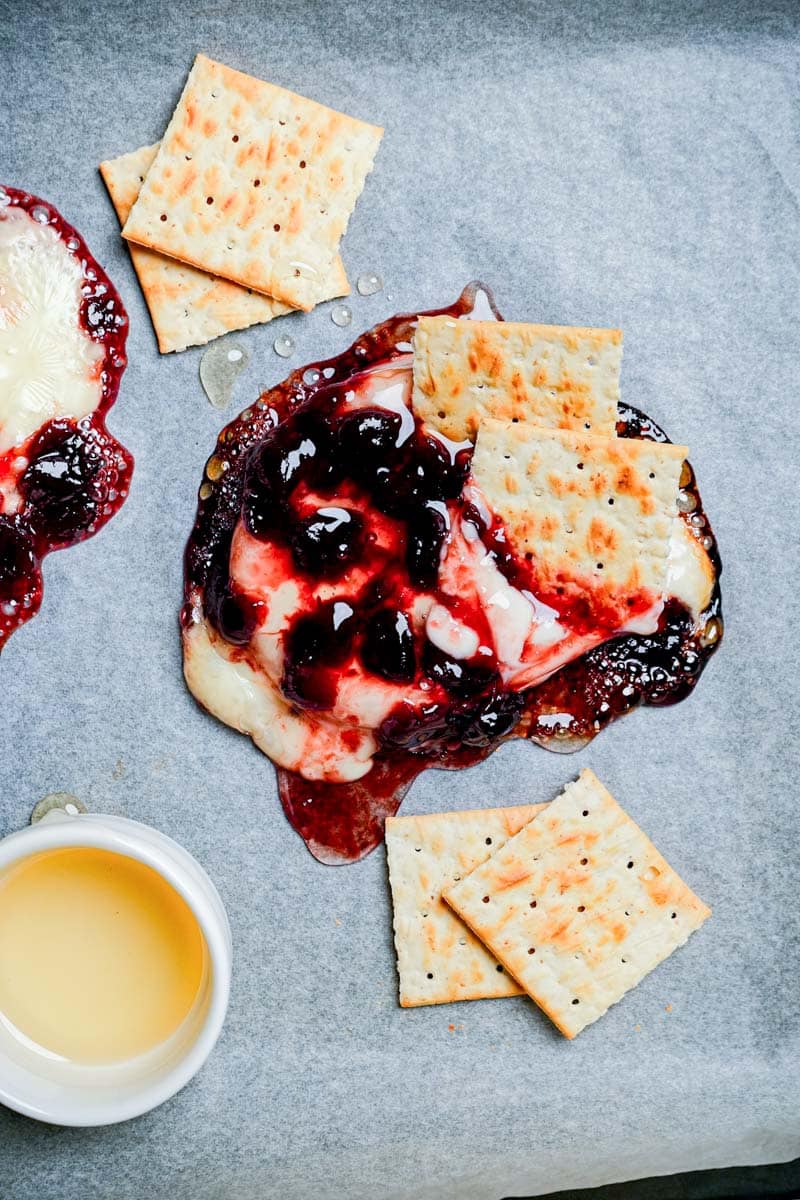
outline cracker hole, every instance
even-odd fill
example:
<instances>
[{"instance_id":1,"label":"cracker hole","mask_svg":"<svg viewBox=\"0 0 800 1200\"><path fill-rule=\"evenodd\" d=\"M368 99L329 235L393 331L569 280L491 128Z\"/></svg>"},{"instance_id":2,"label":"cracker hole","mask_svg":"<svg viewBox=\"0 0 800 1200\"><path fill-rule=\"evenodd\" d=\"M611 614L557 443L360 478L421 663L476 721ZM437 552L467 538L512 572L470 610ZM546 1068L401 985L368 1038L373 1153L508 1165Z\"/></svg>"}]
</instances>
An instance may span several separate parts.
<instances>
[{"instance_id":1,"label":"cracker hole","mask_svg":"<svg viewBox=\"0 0 800 1200\"><path fill-rule=\"evenodd\" d=\"M580 860L582 866L583 865L587 865L588 863L588 858L585 857Z\"/></svg>"},{"instance_id":2,"label":"cracker hole","mask_svg":"<svg viewBox=\"0 0 800 1200\"><path fill-rule=\"evenodd\" d=\"M604 566L603 562L598 562L596 565L598 570L602 570Z\"/></svg>"},{"instance_id":3,"label":"cracker hole","mask_svg":"<svg viewBox=\"0 0 800 1200\"><path fill-rule=\"evenodd\" d=\"M305 160L300 160L299 165L300 169L305 169L307 164Z\"/></svg>"},{"instance_id":4,"label":"cracker hole","mask_svg":"<svg viewBox=\"0 0 800 1200\"><path fill-rule=\"evenodd\" d=\"M144 177L140 175L139 178L139 182L142 183L144 182Z\"/></svg>"},{"instance_id":5,"label":"cracker hole","mask_svg":"<svg viewBox=\"0 0 800 1200\"><path fill-rule=\"evenodd\" d=\"M461 876L457 874L453 876L453 881L457 882L461 880Z\"/></svg>"},{"instance_id":6,"label":"cracker hole","mask_svg":"<svg viewBox=\"0 0 800 1200\"><path fill-rule=\"evenodd\" d=\"M209 196L206 200L207 205L213 205L214 201L214 198Z\"/></svg>"},{"instance_id":7,"label":"cracker hole","mask_svg":"<svg viewBox=\"0 0 800 1200\"><path fill-rule=\"evenodd\" d=\"M278 120L280 121L278 122L280 126L285 126L286 124L286 122L282 120Z\"/></svg>"},{"instance_id":8,"label":"cracker hole","mask_svg":"<svg viewBox=\"0 0 800 1200\"><path fill-rule=\"evenodd\" d=\"M574 998L571 1002L573 1006L578 1005L580 1002L578 998Z\"/></svg>"},{"instance_id":9,"label":"cracker hole","mask_svg":"<svg viewBox=\"0 0 800 1200\"><path fill-rule=\"evenodd\" d=\"M430 981L434 977L432 972L428 972L427 975L427 977Z\"/></svg>"},{"instance_id":10,"label":"cracker hole","mask_svg":"<svg viewBox=\"0 0 800 1200\"><path fill-rule=\"evenodd\" d=\"M650 472L649 474L649 478L652 479L656 478L655 477L655 473L654 472Z\"/></svg>"},{"instance_id":11,"label":"cracker hole","mask_svg":"<svg viewBox=\"0 0 800 1200\"><path fill-rule=\"evenodd\" d=\"M608 505L613 506L615 502L614 498L610 497L608 500Z\"/></svg>"},{"instance_id":12,"label":"cracker hole","mask_svg":"<svg viewBox=\"0 0 800 1200\"><path fill-rule=\"evenodd\" d=\"M530 947L528 950L528 954L531 955L535 954L536 951L534 947Z\"/></svg>"},{"instance_id":13,"label":"cracker hole","mask_svg":"<svg viewBox=\"0 0 800 1200\"><path fill-rule=\"evenodd\" d=\"M672 912L671 915L671 919L675 919L677 918L677 914L676 912Z\"/></svg>"},{"instance_id":14,"label":"cracker hole","mask_svg":"<svg viewBox=\"0 0 800 1200\"><path fill-rule=\"evenodd\" d=\"M589 815L589 810L583 810L582 815L585 817Z\"/></svg>"},{"instance_id":15,"label":"cracker hole","mask_svg":"<svg viewBox=\"0 0 800 1200\"><path fill-rule=\"evenodd\" d=\"M167 221L167 215L165 214L161 214L160 219L163 223Z\"/></svg>"},{"instance_id":16,"label":"cracker hole","mask_svg":"<svg viewBox=\"0 0 800 1200\"><path fill-rule=\"evenodd\" d=\"M443 410L439 410L438 414L438 418L441 419L445 419L446 417L446 412Z\"/></svg>"},{"instance_id":17,"label":"cracker hole","mask_svg":"<svg viewBox=\"0 0 800 1200\"><path fill-rule=\"evenodd\" d=\"M585 910L585 905L579 905L577 909L578 912L584 912Z\"/></svg>"},{"instance_id":18,"label":"cracker hole","mask_svg":"<svg viewBox=\"0 0 800 1200\"><path fill-rule=\"evenodd\" d=\"M281 230L281 226L279 223L275 223L277 224L274 224L273 228L275 232L279 232Z\"/></svg>"},{"instance_id":19,"label":"cracker hole","mask_svg":"<svg viewBox=\"0 0 800 1200\"><path fill-rule=\"evenodd\" d=\"M627 960L623 958L620 959L621 963L626 964L627 964Z\"/></svg>"},{"instance_id":20,"label":"cracker hole","mask_svg":"<svg viewBox=\"0 0 800 1200\"><path fill-rule=\"evenodd\" d=\"M631 859L631 861L628 861L627 866L628 869L632 869L634 867L634 863Z\"/></svg>"},{"instance_id":21,"label":"cracker hole","mask_svg":"<svg viewBox=\"0 0 800 1200\"><path fill-rule=\"evenodd\" d=\"M485 840L485 844L487 845L491 845L492 843L492 838L488 836Z\"/></svg>"},{"instance_id":22,"label":"cracker hole","mask_svg":"<svg viewBox=\"0 0 800 1200\"><path fill-rule=\"evenodd\" d=\"M420 846L416 846L418 847L415 847L415 852L420 853L422 848Z\"/></svg>"},{"instance_id":23,"label":"cracker hole","mask_svg":"<svg viewBox=\"0 0 800 1200\"><path fill-rule=\"evenodd\" d=\"M190 154L186 154L185 157L185 161L192 161L192 157L194 157Z\"/></svg>"},{"instance_id":24,"label":"cracker hole","mask_svg":"<svg viewBox=\"0 0 800 1200\"><path fill-rule=\"evenodd\" d=\"M490 899L491 898L487 895L483 897L483 901L484 903L488 903Z\"/></svg>"},{"instance_id":25,"label":"cracker hole","mask_svg":"<svg viewBox=\"0 0 800 1200\"><path fill-rule=\"evenodd\" d=\"M260 187L261 182L260 178L258 178L253 180L253 186L256 188Z\"/></svg>"},{"instance_id":26,"label":"cracker hole","mask_svg":"<svg viewBox=\"0 0 800 1200\"><path fill-rule=\"evenodd\" d=\"M237 143L238 143L239 139L239 135L238 134L234 134L233 136L232 134L232 142Z\"/></svg>"},{"instance_id":27,"label":"cracker hole","mask_svg":"<svg viewBox=\"0 0 800 1200\"><path fill-rule=\"evenodd\" d=\"M467 942L465 938L461 938L460 940L459 938L459 945L464 946L466 946Z\"/></svg>"},{"instance_id":28,"label":"cracker hole","mask_svg":"<svg viewBox=\"0 0 800 1200\"><path fill-rule=\"evenodd\" d=\"M530 908L534 910L537 906L537 902L535 899L530 902Z\"/></svg>"},{"instance_id":29,"label":"cracker hole","mask_svg":"<svg viewBox=\"0 0 800 1200\"><path fill-rule=\"evenodd\" d=\"M499 973L503 973L503 966L499 963L496 968L497 972Z\"/></svg>"},{"instance_id":30,"label":"cracker hole","mask_svg":"<svg viewBox=\"0 0 800 1200\"><path fill-rule=\"evenodd\" d=\"M591 430L591 423L587 422L585 424L585 429L588 430L586 431Z\"/></svg>"},{"instance_id":31,"label":"cracker hole","mask_svg":"<svg viewBox=\"0 0 800 1200\"><path fill-rule=\"evenodd\" d=\"M579 470L583 470L584 468L584 463L582 462L578 462L575 467Z\"/></svg>"}]
</instances>

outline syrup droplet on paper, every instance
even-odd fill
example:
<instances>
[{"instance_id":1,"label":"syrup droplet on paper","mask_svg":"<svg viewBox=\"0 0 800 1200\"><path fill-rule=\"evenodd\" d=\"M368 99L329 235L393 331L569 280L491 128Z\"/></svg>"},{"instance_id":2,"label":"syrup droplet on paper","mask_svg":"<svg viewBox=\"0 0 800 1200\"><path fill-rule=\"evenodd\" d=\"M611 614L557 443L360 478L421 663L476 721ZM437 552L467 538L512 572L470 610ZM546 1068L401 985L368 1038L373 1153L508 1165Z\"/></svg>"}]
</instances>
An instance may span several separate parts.
<instances>
[{"instance_id":1,"label":"syrup droplet on paper","mask_svg":"<svg viewBox=\"0 0 800 1200\"><path fill-rule=\"evenodd\" d=\"M383 279L379 274L367 272L358 277L357 284L357 289L360 295L366 296L373 295L383 290Z\"/></svg>"},{"instance_id":2,"label":"syrup droplet on paper","mask_svg":"<svg viewBox=\"0 0 800 1200\"><path fill-rule=\"evenodd\" d=\"M49 223L50 217L48 210L40 205L35 205L31 210L31 215L38 223L45 224Z\"/></svg>"},{"instance_id":3,"label":"syrup droplet on paper","mask_svg":"<svg viewBox=\"0 0 800 1200\"><path fill-rule=\"evenodd\" d=\"M331 319L336 326L341 327L346 327L352 322L352 310L346 305L336 305L331 312Z\"/></svg>"},{"instance_id":4,"label":"syrup droplet on paper","mask_svg":"<svg viewBox=\"0 0 800 1200\"><path fill-rule=\"evenodd\" d=\"M274 340L273 347L274 351L279 357L286 358L290 357L293 353L295 349L295 343L293 339L287 335L281 335Z\"/></svg>"},{"instance_id":5,"label":"syrup droplet on paper","mask_svg":"<svg viewBox=\"0 0 800 1200\"><path fill-rule=\"evenodd\" d=\"M225 409L230 402L236 377L246 368L250 360L250 352L241 343L221 340L210 345L201 357L199 372L202 385L211 405L218 409Z\"/></svg>"},{"instance_id":6,"label":"syrup droplet on paper","mask_svg":"<svg viewBox=\"0 0 800 1200\"><path fill-rule=\"evenodd\" d=\"M322 377L321 373L317 368L310 367L304 371L302 378L304 383L311 385L319 383Z\"/></svg>"}]
</instances>

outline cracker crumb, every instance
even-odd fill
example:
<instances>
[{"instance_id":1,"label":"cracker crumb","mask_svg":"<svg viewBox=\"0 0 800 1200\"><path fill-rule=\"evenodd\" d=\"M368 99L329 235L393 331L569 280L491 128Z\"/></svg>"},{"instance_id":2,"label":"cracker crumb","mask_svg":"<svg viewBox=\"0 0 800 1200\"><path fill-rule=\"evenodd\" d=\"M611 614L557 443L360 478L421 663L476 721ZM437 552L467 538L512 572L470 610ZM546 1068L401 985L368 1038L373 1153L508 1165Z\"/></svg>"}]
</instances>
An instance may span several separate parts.
<instances>
[{"instance_id":1,"label":"cracker crumb","mask_svg":"<svg viewBox=\"0 0 800 1200\"><path fill-rule=\"evenodd\" d=\"M665 1007L665 1012L670 1013L672 1012L673 1008L672 1004L667 1004Z\"/></svg>"},{"instance_id":2,"label":"cracker crumb","mask_svg":"<svg viewBox=\"0 0 800 1200\"><path fill-rule=\"evenodd\" d=\"M634 1028L637 1033L641 1032L642 1028L641 1024L637 1024Z\"/></svg>"},{"instance_id":3,"label":"cracker crumb","mask_svg":"<svg viewBox=\"0 0 800 1200\"><path fill-rule=\"evenodd\" d=\"M338 918L334 918L336 927L337 926L341 926L342 924L342 920Z\"/></svg>"},{"instance_id":4,"label":"cracker crumb","mask_svg":"<svg viewBox=\"0 0 800 1200\"><path fill-rule=\"evenodd\" d=\"M125 769L122 759L118 759L112 771L112 779L116 781L123 777Z\"/></svg>"},{"instance_id":5,"label":"cracker crumb","mask_svg":"<svg viewBox=\"0 0 800 1200\"><path fill-rule=\"evenodd\" d=\"M456 1026L452 1023L448 1025L448 1030L451 1032L455 1031Z\"/></svg>"}]
</instances>

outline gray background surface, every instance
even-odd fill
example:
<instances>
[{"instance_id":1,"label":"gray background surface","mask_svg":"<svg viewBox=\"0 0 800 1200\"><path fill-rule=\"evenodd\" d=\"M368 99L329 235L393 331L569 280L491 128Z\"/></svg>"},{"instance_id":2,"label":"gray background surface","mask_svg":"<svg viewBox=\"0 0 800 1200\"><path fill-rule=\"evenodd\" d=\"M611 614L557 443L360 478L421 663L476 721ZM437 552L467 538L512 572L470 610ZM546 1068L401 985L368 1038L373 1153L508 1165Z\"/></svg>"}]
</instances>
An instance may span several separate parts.
<instances>
[{"instance_id":1,"label":"gray background surface","mask_svg":"<svg viewBox=\"0 0 800 1200\"><path fill-rule=\"evenodd\" d=\"M48 560L42 613L11 640L0 664L0 835L24 823L35 800L52 789L73 790L93 808L149 821L182 841L205 864L227 903L236 945L231 1011L217 1050L197 1080L161 1109L122 1128L58 1131L0 1111L1 1200L259 1200L263 1197L446 1198L480 1200L707 1166L785 1159L800 1154L797 844L797 408L800 212L797 4L375 4L230 3L205 6L0 0L0 179L51 199L77 226L119 287L131 317L130 364L110 424L138 461L129 502L97 539ZM182 548L192 522L201 470L222 422L198 386L199 350L161 360L96 162L159 138L196 51L201 51L386 127L384 143L342 249L352 279L367 269L384 274L386 293L353 300L354 326L337 330L325 309L242 334L254 356L234 395L237 410L287 371L270 347L278 330L297 337L296 364L341 350L360 330L392 312L449 303L471 276L486 278L507 318L622 326L626 334L622 392L688 445L725 559L726 641L691 700L670 710L636 712L572 760L516 743L467 774L426 773L408 797L406 812L549 799L581 765L591 765L715 912L712 922L603 1019L570 1045L523 998L403 1012L398 1008L383 850L345 870L316 865L281 815L270 764L245 740L199 712L182 685L177 628Z\"/></svg>"}]
</instances>

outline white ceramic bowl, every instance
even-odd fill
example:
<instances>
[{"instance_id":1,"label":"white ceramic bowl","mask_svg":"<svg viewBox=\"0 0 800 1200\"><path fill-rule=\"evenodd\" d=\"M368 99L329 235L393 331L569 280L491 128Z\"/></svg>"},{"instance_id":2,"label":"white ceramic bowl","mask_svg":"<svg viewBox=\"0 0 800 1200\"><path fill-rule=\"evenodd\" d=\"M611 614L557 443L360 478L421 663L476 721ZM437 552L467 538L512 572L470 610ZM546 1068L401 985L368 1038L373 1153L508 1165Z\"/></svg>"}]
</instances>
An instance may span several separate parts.
<instances>
[{"instance_id":1,"label":"white ceramic bowl","mask_svg":"<svg viewBox=\"0 0 800 1200\"><path fill-rule=\"evenodd\" d=\"M176 1033L165 1044L131 1061L107 1066L82 1066L44 1057L40 1051L27 1050L0 1024L0 1102L29 1117L62 1126L99 1126L123 1121L147 1112L172 1096L195 1075L207 1058L220 1033L228 1005L231 974L231 936L226 914L217 890L199 863L171 838L146 825L120 817L91 814L71 815L56 809L42 821L0 840L0 872L29 855L56 848L88 846L114 852L142 861L164 877L189 905L201 926L208 952L206 968L195 1004Z\"/></svg>"}]
</instances>

